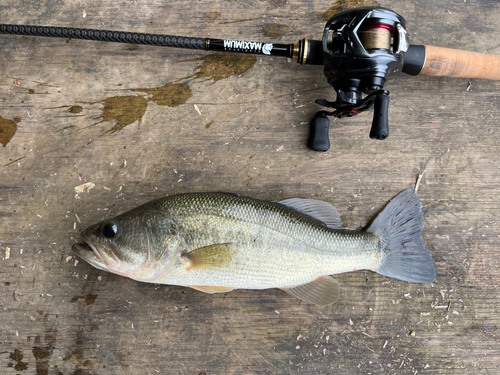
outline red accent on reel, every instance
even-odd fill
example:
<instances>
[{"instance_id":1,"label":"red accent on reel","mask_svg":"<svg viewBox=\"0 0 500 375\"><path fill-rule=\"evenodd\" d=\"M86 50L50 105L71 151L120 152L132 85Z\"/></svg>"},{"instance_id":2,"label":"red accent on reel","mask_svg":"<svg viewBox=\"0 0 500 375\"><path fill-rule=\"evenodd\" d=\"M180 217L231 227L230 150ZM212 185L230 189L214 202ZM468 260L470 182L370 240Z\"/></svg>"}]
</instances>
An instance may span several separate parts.
<instances>
[{"instance_id":1,"label":"red accent on reel","mask_svg":"<svg viewBox=\"0 0 500 375\"><path fill-rule=\"evenodd\" d=\"M339 113L335 115L336 118L351 117L356 115L360 113L360 111L353 109L354 110L344 111Z\"/></svg>"},{"instance_id":2,"label":"red accent on reel","mask_svg":"<svg viewBox=\"0 0 500 375\"><path fill-rule=\"evenodd\" d=\"M377 28L385 29L391 32L392 35L394 31L394 29L392 26L384 24L375 24L370 26L369 26L364 29L364 31L370 30L373 29L379 29Z\"/></svg>"}]
</instances>

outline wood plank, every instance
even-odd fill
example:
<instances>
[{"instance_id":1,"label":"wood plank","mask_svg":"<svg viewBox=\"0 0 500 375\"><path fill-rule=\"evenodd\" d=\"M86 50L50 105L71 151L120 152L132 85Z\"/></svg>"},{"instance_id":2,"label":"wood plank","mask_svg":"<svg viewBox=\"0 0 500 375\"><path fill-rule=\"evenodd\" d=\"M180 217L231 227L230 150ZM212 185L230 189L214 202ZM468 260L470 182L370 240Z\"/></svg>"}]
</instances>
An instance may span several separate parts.
<instances>
[{"instance_id":1,"label":"wood plank","mask_svg":"<svg viewBox=\"0 0 500 375\"><path fill-rule=\"evenodd\" d=\"M7 374L297 374L489 374L499 372L499 243L500 231L499 82L479 80L399 76L385 85L390 92L390 138L381 142L368 139L371 113L332 122L331 150L320 154L307 149L308 121L320 109L313 101L318 98L335 99L319 67L301 66L287 59L215 55L208 52L58 39L0 36L0 255L0 372ZM279 290L245 291L208 295L186 288L140 283L98 270L75 258L70 249L84 227L166 194L199 191L228 191L271 200L308 196L333 203L342 213L347 228L365 226L396 193L414 185L421 173L420 193L426 220L423 237L436 262L439 277L433 285L418 285L395 281L366 271L340 275L341 297L337 304L324 308L306 305ZM0 22L81 27L204 37L221 37L291 43L303 38L321 38L326 15L356 6L376 4L372 0L312 1L289 2L278 0L132 2L59 0L0 4ZM500 54L500 6L496 0L453 2L438 0L377 0L406 17L412 43ZM90 181L96 186L78 195L74 188Z\"/></svg>"}]
</instances>

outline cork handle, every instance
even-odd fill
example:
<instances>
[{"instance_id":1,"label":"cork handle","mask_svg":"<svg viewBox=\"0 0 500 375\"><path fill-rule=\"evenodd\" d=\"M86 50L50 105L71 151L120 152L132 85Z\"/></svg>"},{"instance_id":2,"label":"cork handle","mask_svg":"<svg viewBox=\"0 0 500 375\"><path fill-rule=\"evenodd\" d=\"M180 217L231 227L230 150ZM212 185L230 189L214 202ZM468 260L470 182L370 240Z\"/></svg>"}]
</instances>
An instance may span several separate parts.
<instances>
[{"instance_id":1,"label":"cork handle","mask_svg":"<svg viewBox=\"0 0 500 375\"><path fill-rule=\"evenodd\" d=\"M474 78L494 80L500 80L500 55L490 55L478 53L431 46L425 46L426 56L424 64L420 74L426 76L440 76L451 77Z\"/></svg>"}]
</instances>

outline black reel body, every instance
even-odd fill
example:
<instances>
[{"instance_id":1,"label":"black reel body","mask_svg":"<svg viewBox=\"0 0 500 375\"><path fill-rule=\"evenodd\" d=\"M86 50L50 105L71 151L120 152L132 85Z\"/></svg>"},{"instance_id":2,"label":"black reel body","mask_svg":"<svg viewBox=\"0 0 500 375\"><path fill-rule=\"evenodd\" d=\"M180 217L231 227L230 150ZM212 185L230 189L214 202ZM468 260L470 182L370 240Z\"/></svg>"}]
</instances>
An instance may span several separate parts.
<instances>
[{"instance_id":1,"label":"black reel body","mask_svg":"<svg viewBox=\"0 0 500 375\"><path fill-rule=\"evenodd\" d=\"M403 65L403 57L409 46L409 40L405 29L406 23L403 17L388 9L380 8L364 7L340 13L331 18L325 26L322 42L324 62L324 72L328 82L335 90L337 94L336 102L332 102L322 99L315 101L320 105L336 110L332 112L322 111L317 113L311 124L311 132L308 144L315 151L325 151L329 149L328 129L329 123L327 116L333 116L339 118L352 116L374 107L374 117L370 137L374 139L384 139L389 135L388 124L388 116L389 92L383 89L385 83L388 78L401 72Z\"/></svg>"}]
</instances>

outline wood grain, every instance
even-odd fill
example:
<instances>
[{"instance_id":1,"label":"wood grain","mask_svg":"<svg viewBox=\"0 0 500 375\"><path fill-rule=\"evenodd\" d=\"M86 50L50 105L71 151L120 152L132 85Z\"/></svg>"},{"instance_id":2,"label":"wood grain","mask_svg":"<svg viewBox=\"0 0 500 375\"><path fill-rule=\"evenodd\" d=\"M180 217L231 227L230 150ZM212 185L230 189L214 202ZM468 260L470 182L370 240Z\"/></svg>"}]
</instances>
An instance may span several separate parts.
<instances>
[{"instance_id":1,"label":"wood grain","mask_svg":"<svg viewBox=\"0 0 500 375\"><path fill-rule=\"evenodd\" d=\"M430 76L456 77L467 78L473 78L495 80L500 80L500 55L491 55L432 46L425 46L426 52L426 60L419 75Z\"/></svg>"},{"instance_id":2,"label":"wood grain","mask_svg":"<svg viewBox=\"0 0 500 375\"><path fill-rule=\"evenodd\" d=\"M302 66L286 59L257 57L254 61L225 58L209 53L71 40L0 36L0 48L0 140L0 373L5 375L170 374L196 375L267 374L499 374L500 186L499 82L457 78L400 76L388 81L390 137L383 141L369 140L371 113L331 122L331 150L322 154L307 150L308 122L320 108L313 101L319 98L334 100L334 93L325 81L321 67ZM295 197L323 199L335 205L343 215L344 225L352 229L365 226L395 194L413 185L423 173L419 188L425 214L424 241L433 254L438 272L437 282L427 285L407 284L362 271L338 276L342 292L338 303L325 309L304 304L280 290L238 291L209 295L185 288L140 283L101 271L75 258L70 249L84 227L166 194L200 191L229 191L272 201ZM294 43L303 38L320 39L325 15L373 1L292 1L270 0L206 1L26 0L1 4L0 22L126 30L130 31ZM412 43L499 54L500 6L497 1L377 0L405 17Z\"/></svg>"}]
</instances>

